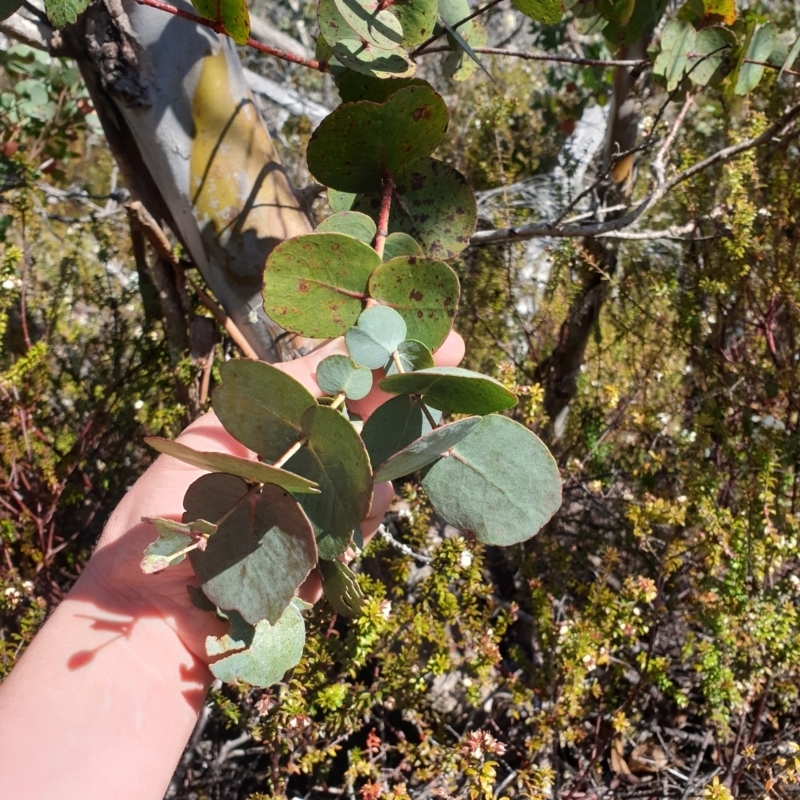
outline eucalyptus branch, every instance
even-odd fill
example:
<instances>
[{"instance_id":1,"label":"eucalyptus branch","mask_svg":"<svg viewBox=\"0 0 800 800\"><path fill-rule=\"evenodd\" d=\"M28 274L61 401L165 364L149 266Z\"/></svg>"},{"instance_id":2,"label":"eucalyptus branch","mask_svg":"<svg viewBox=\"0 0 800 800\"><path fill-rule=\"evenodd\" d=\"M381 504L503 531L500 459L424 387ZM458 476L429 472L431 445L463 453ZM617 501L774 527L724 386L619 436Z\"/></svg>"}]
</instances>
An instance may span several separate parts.
<instances>
[{"instance_id":1,"label":"eucalyptus branch","mask_svg":"<svg viewBox=\"0 0 800 800\"><path fill-rule=\"evenodd\" d=\"M303 437L295 443L282 455L278 459L272 466L280 468L308 441L307 437Z\"/></svg>"},{"instance_id":2,"label":"eucalyptus branch","mask_svg":"<svg viewBox=\"0 0 800 800\"><path fill-rule=\"evenodd\" d=\"M345 392L339 392L333 400L331 404L329 408L336 409L346 400L346 396Z\"/></svg>"},{"instance_id":3,"label":"eucalyptus branch","mask_svg":"<svg viewBox=\"0 0 800 800\"><path fill-rule=\"evenodd\" d=\"M473 51L478 54L505 56L535 61L572 64L582 66L613 67L620 67L633 68L651 66L651 62L647 59L641 60L614 60L594 59L582 57L529 52L490 47L472 47ZM425 55L433 53L449 52L450 48L442 46L428 49L419 55Z\"/></svg>"},{"instance_id":4,"label":"eucalyptus branch","mask_svg":"<svg viewBox=\"0 0 800 800\"><path fill-rule=\"evenodd\" d=\"M399 354L396 349L392 354L392 359L395 366L398 371L398 373L403 374L405 373L405 369L403 367Z\"/></svg>"},{"instance_id":5,"label":"eucalyptus branch","mask_svg":"<svg viewBox=\"0 0 800 800\"><path fill-rule=\"evenodd\" d=\"M373 242L373 247L377 254L382 258L386 239L388 235L388 228L392 197L394 185L391 176L386 175L383 181L383 189L380 210L377 225L377 230Z\"/></svg>"},{"instance_id":6,"label":"eucalyptus branch","mask_svg":"<svg viewBox=\"0 0 800 800\"><path fill-rule=\"evenodd\" d=\"M318 71L327 72L327 63L323 61L312 59L270 46L250 37L245 44L250 47L273 57ZM151 7L206 27L221 35L228 35L221 23L213 20L209 20L159 0L135 0L139 4Z\"/></svg>"},{"instance_id":7,"label":"eucalyptus branch","mask_svg":"<svg viewBox=\"0 0 800 800\"><path fill-rule=\"evenodd\" d=\"M485 245L529 240L535 238L564 238L597 237L625 229L654 207L676 187L713 166L729 161L741 153L768 143L784 133L789 125L800 116L800 102L790 108L774 123L761 134L720 150L669 179L661 179L650 192L625 214L615 219L591 224L579 225L544 222L528 224L508 228L476 232L471 239L471 245Z\"/></svg>"}]
</instances>

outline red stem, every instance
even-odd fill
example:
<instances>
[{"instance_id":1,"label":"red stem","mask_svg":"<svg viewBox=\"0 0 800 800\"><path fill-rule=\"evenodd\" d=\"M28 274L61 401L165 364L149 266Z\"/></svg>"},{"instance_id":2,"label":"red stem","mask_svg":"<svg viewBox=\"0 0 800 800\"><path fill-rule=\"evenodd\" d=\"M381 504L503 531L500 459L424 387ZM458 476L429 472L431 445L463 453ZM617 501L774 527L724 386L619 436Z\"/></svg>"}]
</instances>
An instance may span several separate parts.
<instances>
[{"instance_id":1,"label":"red stem","mask_svg":"<svg viewBox=\"0 0 800 800\"><path fill-rule=\"evenodd\" d=\"M221 35L229 35L220 21L209 20L171 5L160 0L136 0L139 4L151 7L206 27ZM298 64L322 72L327 71L327 62L306 58L268 46L252 38L248 38L246 45L266 54L289 62Z\"/></svg>"},{"instance_id":2,"label":"red stem","mask_svg":"<svg viewBox=\"0 0 800 800\"><path fill-rule=\"evenodd\" d=\"M388 235L388 227L392 195L394 185L391 176L384 176L383 189L380 211L377 226L377 231L373 243L373 248L382 259L386 239Z\"/></svg>"}]
</instances>

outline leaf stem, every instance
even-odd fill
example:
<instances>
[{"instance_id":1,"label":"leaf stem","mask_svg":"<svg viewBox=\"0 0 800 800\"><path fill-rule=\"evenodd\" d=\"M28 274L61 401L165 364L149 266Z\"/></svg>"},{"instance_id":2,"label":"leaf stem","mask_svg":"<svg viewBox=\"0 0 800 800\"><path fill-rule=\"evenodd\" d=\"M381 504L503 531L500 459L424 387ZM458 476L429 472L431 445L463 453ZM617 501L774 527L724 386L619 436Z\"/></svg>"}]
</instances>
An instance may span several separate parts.
<instances>
[{"instance_id":1,"label":"leaf stem","mask_svg":"<svg viewBox=\"0 0 800 800\"><path fill-rule=\"evenodd\" d=\"M282 455L279 458L272 466L276 468L281 468L304 444L308 441L307 437L303 437L294 444Z\"/></svg>"},{"instance_id":2,"label":"leaf stem","mask_svg":"<svg viewBox=\"0 0 800 800\"><path fill-rule=\"evenodd\" d=\"M322 72L327 72L327 61L310 59L266 45L252 38L248 38L246 45L270 56ZM159 0L135 0L139 4L151 7L206 27L222 35L229 35L220 21L209 20Z\"/></svg>"},{"instance_id":3,"label":"leaf stem","mask_svg":"<svg viewBox=\"0 0 800 800\"><path fill-rule=\"evenodd\" d=\"M394 185L391 176L386 175L383 180L383 189L380 210L377 225L377 231L373 243L373 247L377 254L382 258L386 239L388 235L388 229L389 219L393 189Z\"/></svg>"},{"instance_id":4,"label":"leaf stem","mask_svg":"<svg viewBox=\"0 0 800 800\"><path fill-rule=\"evenodd\" d=\"M336 409L343 403L346 398L346 394L343 392L339 392L335 397L329 407L333 409Z\"/></svg>"},{"instance_id":5,"label":"leaf stem","mask_svg":"<svg viewBox=\"0 0 800 800\"><path fill-rule=\"evenodd\" d=\"M399 353L396 349L392 354L392 359L396 368L400 374L406 373L403 367L399 355Z\"/></svg>"},{"instance_id":6,"label":"leaf stem","mask_svg":"<svg viewBox=\"0 0 800 800\"><path fill-rule=\"evenodd\" d=\"M184 556L190 552L196 549L205 549L200 547L199 541L195 541L194 543L181 550L166 557L170 563L179 557ZM204 542L207 541L207 537L202 537Z\"/></svg>"},{"instance_id":7,"label":"leaf stem","mask_svg":"<svg viewBox=\"0 0 800 800\"><path fill-rule=\"evenodd\" d=\"M230 509L224 513L220 519L216 521L215 525L219 528L241 505L246 500L256 492L260 490L260 484L251 486L247 492L232 505Z\"/></svg>"},{"instance_id":8,"label":"leaf stem","mask_svg":"<svg viewBox=\"0 0 800 800\"><path fill-rule=\"evenodd\" d=\"M433 430L439 426L438 425L433 418L427 406L419 396L415 395L414 397L415 401L419 406Z\"/></svg>"}]
</instances>

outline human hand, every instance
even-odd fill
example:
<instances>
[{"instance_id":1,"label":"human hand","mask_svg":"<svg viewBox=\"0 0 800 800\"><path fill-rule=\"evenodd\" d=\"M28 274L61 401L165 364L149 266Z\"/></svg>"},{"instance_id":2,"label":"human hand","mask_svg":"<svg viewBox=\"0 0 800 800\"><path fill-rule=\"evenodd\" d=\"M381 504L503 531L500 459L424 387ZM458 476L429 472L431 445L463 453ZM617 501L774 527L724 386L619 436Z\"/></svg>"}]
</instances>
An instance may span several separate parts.
<instances>
[{"instance_id":1,"label":"human hand","mask_svg":"<svg viewBox=\"0 0 800 800\"><path fill-rule=\"evenodd\" d=\"M144 549L157 537L151 524L142 522L142 517L162 517L180 520L183 513L183 498L188 487L205 472L168 456L161 455L127 494L112 515L85 572L79 591L98 593L109 611L132 616L134 620L143 616L161 618L176 633L188 650L202 662L207 663L205 640L208 635L221 635L228 627L211 614L200 611L193 606L186 587L197 582L188 559L157 574L143 574L139 567ZM222 426L212 410L197 420L179 435L178 441L199 450L222 452L254 459L255 455L232 437ZM314 377L317 366L324 358L334 354L347 354L343 339L339 338L323 345L305 357L276 366L300 382L318 398L321 394ZM394 496L390 482L375 485L369 517L360 524L365 541L373 536ZM437 366L456 366L464 354L463 340L456 334L452 333L433 357ZM391 396L375 387L365 399L347 405L364 419ZM315 603L322 593L318 575L315 569L300 590L301 598Z\"/></svg>"}]
</instances>

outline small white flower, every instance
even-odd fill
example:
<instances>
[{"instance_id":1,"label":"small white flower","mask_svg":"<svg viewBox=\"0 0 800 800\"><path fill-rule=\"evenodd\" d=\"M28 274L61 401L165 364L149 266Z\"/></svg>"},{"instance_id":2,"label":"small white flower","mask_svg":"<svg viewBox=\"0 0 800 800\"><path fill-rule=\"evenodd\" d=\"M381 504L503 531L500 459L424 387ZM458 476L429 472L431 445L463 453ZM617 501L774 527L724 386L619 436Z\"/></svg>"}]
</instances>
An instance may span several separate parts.
<instances>
[{"instance_id":1,"label":"small white flower","mask_svg":"<svg viewBox=\"0 0 800 800\"><path fill-rule=\"evenodd\" d=\"M143 408L144 404L144 403L141 399L134 401L133 408L138 411Z\"/></svg>"},{"instance_id":2,"label":"small white flower","mask_svg":"<svg viewBox=\"0 0 800 800\"><path fill-rule=\"evenodd\" d=\"M467 569L472 565L473 561L473 556L471 552L467 550L463 550L460 555L459 560L460 567L463 569Z\"/></svg>"},{"instance_id":3,"label":"small white flower","mask_svg":"<svg viewBox=\"0 0 800 800\"><path fill-rule=\"evenodd\" d=\"M13 289L15 285L13 280L9 279L7 279L2 283L2 288L9 291Z\"/></svg>"}]
</instances>

